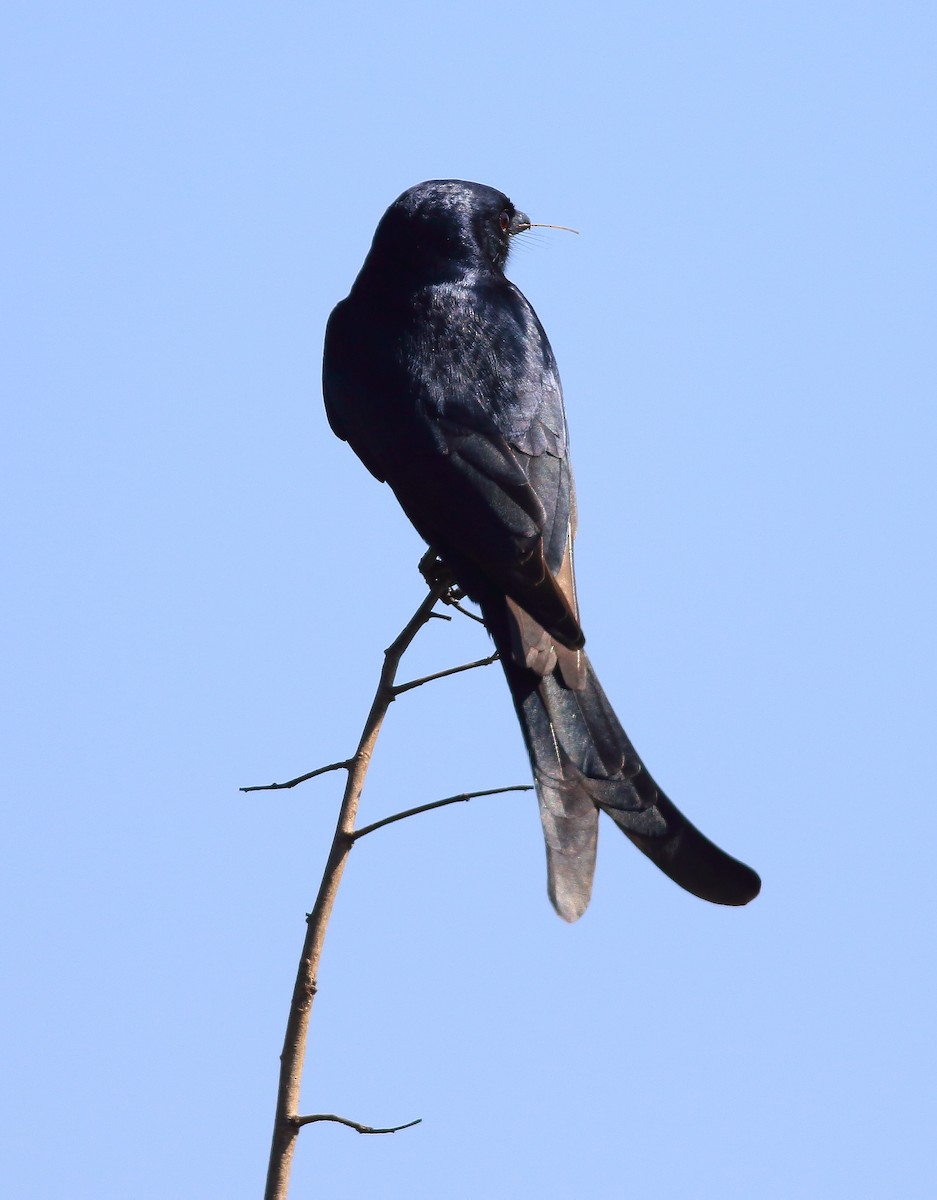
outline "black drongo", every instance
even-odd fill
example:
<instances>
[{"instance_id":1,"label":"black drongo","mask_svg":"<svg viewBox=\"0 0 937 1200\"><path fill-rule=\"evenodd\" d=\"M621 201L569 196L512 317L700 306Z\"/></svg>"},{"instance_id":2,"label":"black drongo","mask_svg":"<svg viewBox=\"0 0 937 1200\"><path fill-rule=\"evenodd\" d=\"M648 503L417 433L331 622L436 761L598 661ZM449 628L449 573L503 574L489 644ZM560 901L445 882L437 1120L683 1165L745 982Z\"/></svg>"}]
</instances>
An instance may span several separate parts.
<instances>
[{"instance_id":1,"label":"black drongo","mask_svg":"<svg viewBox=\"0 0 937 1200\"><path fill-rule=\"evenodd\" d=\"M409 188L384 214L352 291L332 312L325 340L324 391L329 422L379 480L388 482L407 516L467 594L478 603L501 660L533 768L547 850L549 895L558 913L569 922L580 916L590 901L600 809L606 813L644 854L684 889L716 904L741 905L756 897L761 883L753 871L712 844L682 815L654 782L620 725L584 653L572 558L576 511L565 414L557 366L547 337L529 302L504 273L511 238L532 225L501 191L460 180L437 180Z\"/></svg>"}]
</instances>

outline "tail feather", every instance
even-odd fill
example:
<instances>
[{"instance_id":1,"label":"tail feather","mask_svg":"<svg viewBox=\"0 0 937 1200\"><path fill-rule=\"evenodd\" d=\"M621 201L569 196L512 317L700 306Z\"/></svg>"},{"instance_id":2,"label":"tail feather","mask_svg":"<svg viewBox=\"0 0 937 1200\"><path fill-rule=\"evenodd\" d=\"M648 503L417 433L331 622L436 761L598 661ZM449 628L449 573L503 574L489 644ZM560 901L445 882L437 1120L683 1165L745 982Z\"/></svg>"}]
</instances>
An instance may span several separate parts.
<instances>
[{"instance_id":1,"label":"tail feather","mask_svg":"<svg viewBox=\"0 0 937 1200\"><path fill-rule=\"evenodd\" d=\"M560 665L544 676L518 663L512 653L510 625L497 613L486 611L485 618L499 651L534 773L547 851L549 897L559 915L569 922L578 919L589 905L595 864L599 809L606 812L633 843L677 884L702 899L722 905L742 905L755 898L761 887L756 872L718 848L690 823L654 782L618 720L587 658L582 654L583 671L576 687L567 686Z\"/></svg>"},{"instance_id":2,"label":"tail feather","mask_svg":"<svg viewBox=\"0 0 937 1200\"><path fill-rule=\"evenodd\" d=\"M535 768L535 778L547 855L548 895L557 913L566 921L573 922L585 912L590 900L596 859L599 812L587 790L575 778L566 780L548 776Z\"/></svg>"}]
</instances>

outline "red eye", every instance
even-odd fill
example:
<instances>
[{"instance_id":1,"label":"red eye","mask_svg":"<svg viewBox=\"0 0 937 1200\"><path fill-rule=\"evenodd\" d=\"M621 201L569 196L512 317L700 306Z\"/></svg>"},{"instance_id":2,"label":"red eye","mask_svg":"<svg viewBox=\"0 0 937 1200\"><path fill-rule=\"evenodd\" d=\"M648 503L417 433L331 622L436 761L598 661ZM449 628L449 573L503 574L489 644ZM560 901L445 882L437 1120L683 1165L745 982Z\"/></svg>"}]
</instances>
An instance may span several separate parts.
<instances>
[{"instance_id":1,"label":"red eye","mask_svg":"<svg viewBox=\"0 0 937 1200\"><path fill-rule=\"evenodd\" d=\"M499 221L501 232L507 232L511 222L511 214L506 210L500 214Z\"/></svg>"}]
</instances>

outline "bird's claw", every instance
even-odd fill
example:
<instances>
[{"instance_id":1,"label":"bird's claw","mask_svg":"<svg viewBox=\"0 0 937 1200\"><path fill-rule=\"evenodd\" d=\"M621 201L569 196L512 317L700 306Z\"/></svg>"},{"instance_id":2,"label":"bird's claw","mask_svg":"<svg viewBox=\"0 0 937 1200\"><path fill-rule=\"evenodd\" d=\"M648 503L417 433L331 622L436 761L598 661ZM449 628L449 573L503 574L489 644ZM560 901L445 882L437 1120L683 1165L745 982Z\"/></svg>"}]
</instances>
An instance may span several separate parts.
<instances>
[{"instance_id":1,"label":"bird's claw","mask_svg":"<svg viewBox=\"0 0 937 1200\"><path fill-rule=\"evenodd\" d=\"M464 598L465 593L457 586L448 567L435 551L431 548L424 554L419 563L419 569L429 587L433 589L444 586L445 591L440 598L444 603L449 604L455 603Z\"/></svg>"}]
</instances>

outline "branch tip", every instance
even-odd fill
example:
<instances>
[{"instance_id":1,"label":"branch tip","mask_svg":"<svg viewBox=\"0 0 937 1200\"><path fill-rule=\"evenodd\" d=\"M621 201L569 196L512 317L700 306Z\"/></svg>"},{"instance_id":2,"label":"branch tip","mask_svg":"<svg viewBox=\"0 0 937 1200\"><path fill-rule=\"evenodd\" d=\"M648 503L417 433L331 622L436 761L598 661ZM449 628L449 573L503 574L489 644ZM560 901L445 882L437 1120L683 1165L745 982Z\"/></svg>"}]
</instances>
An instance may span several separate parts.
<instances>
[{"instance_id":1,"label":"branch tip","mask_svg":"<svg viewBox=\"0 0 937 1200\"><path fill-rule=\"evenodd\" d=\"M332 1114L314 1114L291 1118L291 1122L296 1129L312 1123L324 1122L337 1123L352 1129L360 1134L378 1135L395 1133L415 1126L422 1122L421 1118L393 1127L378 1128L364 1125L358 1122Z\"/></svg>"},{"instance_id":2,"label":"branch tip","mask_svg":"<svg viewBox=\"0 0 937 1200\"><path fill-rule=\"evenodd\" d=\"M350 835L352 843L379 829L407 818L453 804L465 802L476 798L518 791L533 791L533 785L517 785L462 793L399 812L356 830Z\"/></svg>"},{"instance_id":3,"label":"branch tip","mask_svg":"<svg viewBox=\"0 0 937 1200\"><path fill-rule=\"evenodd\" d=\"M444 602L455 609L464 616L471 620L484 626L485 622L483 618L478 615L471 612L462 606L460 602L456 599L443 597Z\"/></svg>"},{"instance_id":4,"label":"branch tip","mask_svg":"<svg viewBox=\"0 0 937 1200\"><path fill-rule=\"evenodd\" d=\"M446 669L393 687L393 693L394 697L428 683L453 675L489 665L497 661L500 657L497 651L487 657L455 667Z\"/></svg>"},{"instance_id":5,"label":"branch tip","mask_svg":"<svg viewBox=\"0 0 937 1200\"><path fill-rule=\"evenodd\" d=\"M247 793L268 790L280 790L289 789L318 776L333 771L343 769L349 770L354 763L354 759L347 759L318 768L282 783L274 783L267 785L255 785L243 787L239 789L242 793Z\"/></svg>"}]
</instances>

